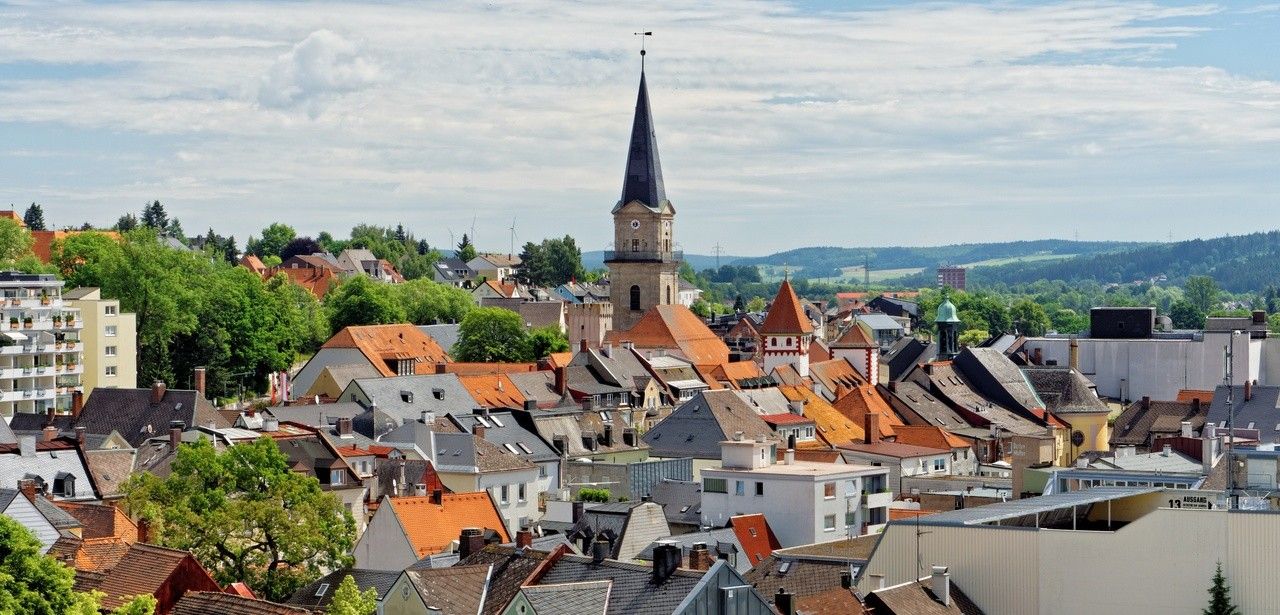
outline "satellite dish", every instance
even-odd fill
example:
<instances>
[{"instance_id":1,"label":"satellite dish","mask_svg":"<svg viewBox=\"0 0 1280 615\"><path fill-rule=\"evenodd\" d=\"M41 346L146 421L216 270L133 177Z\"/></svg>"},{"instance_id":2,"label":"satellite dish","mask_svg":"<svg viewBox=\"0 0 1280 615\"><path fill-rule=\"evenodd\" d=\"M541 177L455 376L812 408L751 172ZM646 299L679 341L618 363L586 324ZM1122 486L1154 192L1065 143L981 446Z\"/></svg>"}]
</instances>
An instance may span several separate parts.
<instances>
[{"instance_id":1,"label":"satellite dish","mask_svg":"<svg viewBox=\"0 0 1280 615\"><path fill-rule=\"evenodd\" d=\"M1083 445L1085 441L1085 435L1081 431L1077 430L1072 432L1071 437L1071 442L1074 446L1079 447Z\"/></svg>"}]
</instances>

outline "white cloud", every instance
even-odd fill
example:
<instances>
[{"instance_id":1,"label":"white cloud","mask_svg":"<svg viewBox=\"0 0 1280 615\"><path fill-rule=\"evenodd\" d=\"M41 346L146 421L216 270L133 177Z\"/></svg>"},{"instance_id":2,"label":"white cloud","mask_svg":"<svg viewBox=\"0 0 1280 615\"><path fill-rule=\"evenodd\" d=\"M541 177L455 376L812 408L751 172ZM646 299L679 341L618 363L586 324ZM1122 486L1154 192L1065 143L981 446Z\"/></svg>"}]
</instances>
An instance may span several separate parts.
<instances>
[{"instance_id":1,"label":"white cloud","mask_svg":"<svg viewBox=\"0 0 1280 615\"><path fill-rule=\"evenodd\" d=\"M589 248L604 247L611 201L617 198L638 68L632 23L651 29L650 88L669 194L680 210L685 249L705 250L718 241L741 253L808 244L914 243L986 237L992 221L965 211L998 216L1002 236L1063 235L1038 208L1069 207L1074 218L1120 219L1110 236L1138 233L1156 210L1181 208L1187 228L1218 232L1238 210L1221 201L1257 208L1263 195L1280 191L1263 163L1280 157L1280 83L1238 76L1212 65L1172 66L1157 61L1173 46L1204 31L1198 21L1223 10L1213 5L1170 7L1148 2L891 5L885 8L815 14L772 2L665 3L618 7L537 0L515 4L441 3L377 4L240 2L149 4L131 2L0 8L0 58L48 67L47 77L0 84L0 121L30 129L37 141L4 145L13 150L48 150L37 139L44 129L80 135L75 147L118 154L128 162L71 182L55 157L9 177L0 151L0 201L46 200L57 218L109 220L146 199L161 198L192 229L212 226L242 237L281 217L308 231L342 230L360 222L402 222L436 244L448 241L447 228L518 215L524 238L573 233ZM506 245L505 223L481 231L480 241ZM64 66L102 67L70 78L59 72ZM954 223L934 224L940 212L957 212ZM1215 207L1204 207L1198 195L1211 192Z\"/></svg>"}]
</instances>

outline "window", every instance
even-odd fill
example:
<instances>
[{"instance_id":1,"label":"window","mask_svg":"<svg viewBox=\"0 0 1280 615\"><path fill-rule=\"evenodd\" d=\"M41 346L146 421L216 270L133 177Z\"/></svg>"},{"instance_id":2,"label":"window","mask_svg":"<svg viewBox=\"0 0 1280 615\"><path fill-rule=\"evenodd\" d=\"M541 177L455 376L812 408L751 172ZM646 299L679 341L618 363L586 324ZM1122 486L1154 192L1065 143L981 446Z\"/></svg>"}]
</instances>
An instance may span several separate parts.
<instances>
[{"instance_id":1,"label":"window","mask_svg":"<svg viewBox=\"0 0 1280 615\"><path fill-rule=\"evenodd\" d=\"M704 478L703 483L703 489L704 493L719 493L723 494L727 493L727 483L726 479L720 478Z\"/></svg>"},{"instance_id":2,"label":"window","mask_svg":"<svg viewBox=\"0 0 1280 615\"><path fill-rule=\"evenodd\" d=\"M118 305L104 305L104 314L107 316L116 316L118 313Z\"/></svg>"},{"instance_id":3,"label":"window","mask_svg":"<svg viewBox=\"0 0 1280 615\"><path fill-rule=\"evenodd\" d=\"M639 250L639 240L633 238L632 240L631 251L634 252L638 252Z\"/></svg>"},{"instance_id":4,"label":"window","mask_svg":"<svg viewBox=\"0 0 1280 615\"><path fill-rule=\"evenodd\" d=\"M946 467L946 462L945 458L938 458L934 460L933 467L934 471L945 471Z\"/></svg>"},{"instance_id":5,"label":"window","mask_svg":"<svg viewBox=\"0 0 1280 615\"><path fill-rule=\"evenodd\" d=\"M764 496L764 483L757 481L755 484L755 496Z\"/></svg>"},{"instance_id":6,"label":"window","mask_svg":"<svg viewBox=\"0 0 1280 615\"><path fill-rule=\"evenodd\" d=\"M330 485L344 485L344 471L339 469L335 469L330 471Z\"/></svg>"},{"instance_id":7,"label":"window","mask_svg":"<svg viewBox=\"0 0 1280 615\"><path fill-rule=\"evenodd\" d=\"M115 377L117 374L117 366L106 366L104 369L104 375L108 377Z\"/></svg>"},{"instance_id":8,"label":"window","mask_svg":"<svg viewBox=\"0 0 1280 615\"><path fill-rule=\"evenodd\" d=\"M314 595L316 597L323 597L327 592L330 586L328 583L322 583L317 590Z\"/></svg>"},{"instance_id":9,"label":"window","mask_svg":"<svg viewBox=\"0 0 1280 615\"><path fill-rule=\"evenodd\" d=\"M836 525L836 515L833 514L824 516L823 521L823 527L824 531L828 532L835 531Z\"/></svg>"},{"instance_id":10,"label":"window","mask_svg":"<svg viewBox=\"0 0 1280 615\"><path fill-rule=\"evenodd\" d=\"M104 335L109 337L113 337L117 335L117 327L114 325L108 325L104 327Z\"/></svg>"},{"instance_id":11,"label":"window","mask_svg":"<svg viewBox=\"0 0 1280 615\"><path fill-rule=\"evenodd\" d=\"M110 346L104 346L104 355L110 357L117 356L118 350L117 346L112 345Z\"/></svg>"},{"instance_id":12,"label":"window","mask_svg":"<svg viewBox=\"0 0 1280 615\"><path fill-rule=\"evenodd\" d=\"M740 496L745 495L745 485L744 481L739 480L735 482L735 495Z\"/></svg>"},{"instance_id":13,"label":"window","mask_svg":"<svg viewBox=\"0 0 1280 615\"><path fill-rule=\"evenodd\" d=\"M828 499L832 499L836 497L836 485L834 482L824 483L824 498Z\"/></svg>"},{"instance_id":14,"label":"window","mask_svg":"<svg viewBox=\"0 0 1280 615\"><path fill-rule=\"evenodd\" d=\"M638 285L632 285L630 288L630 310L640 310L641 301L640 294L640 289Z\"/></svg>"},{"instance_id":15,"label":"window","mask_svg":"<svg viewBox=\"0 0 1280 615\"><path fill-rule=\"evenodd\" d=\"M845 517L845 526L857 526L857 512L846 512Z\"/></svg>"},{"instance_id":16,"label":"window","mask_svg":"<svg viewBox=\"0 0 1280 615\"><path fill-rule=\"evenodd\" d=\"M671 287L668 286L666 289L666 303L668 304L672 304Z\"/></svg>"},{"instance_id":17,"label":"window","mask_svg":"<svg viewBox=\"0 0 1280 615\"><path fill-rule=\"evenodd\" d=\"M522 503L526 501L526 484L520 483L517 488L517 497L518 501Z\"/></svg>"},{"instance_id":18,"label":"window","mask_svg":"<svg viewBox=\"0 0 1280 615\"><path fill-rule=\"evenodd\" d=\"M548 478L548 471L546 465L539 465L539 478Z\"/></svg>"},{"instance_id":19,"label":"window","mask_svg":"<svg viewBox=\"0 0 1280 615\"><path fill-rule=\"evenodd\" d=\"M509 486L504 484L500 489L500 504L507 504L509 500Z\"/></svg>"}]
</instances>

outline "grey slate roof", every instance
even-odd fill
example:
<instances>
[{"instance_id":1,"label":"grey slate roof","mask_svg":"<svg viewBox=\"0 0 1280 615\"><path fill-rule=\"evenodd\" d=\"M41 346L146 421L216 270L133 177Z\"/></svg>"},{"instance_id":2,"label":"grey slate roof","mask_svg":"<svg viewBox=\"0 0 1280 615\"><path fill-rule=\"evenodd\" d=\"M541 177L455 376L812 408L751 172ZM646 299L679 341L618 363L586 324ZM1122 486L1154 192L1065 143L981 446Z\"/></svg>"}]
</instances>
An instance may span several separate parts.
<instances>
[{"instance_id":1,"label":"grey slate roof","mask_svg":"<svg viewBox=\"0 0 1280 615\"><path fill-rule=\"evenodd\" d=\"M592 581L524 587L521 591L537 615L602 615L606 612L611 584L609 580Z\"/></svg>"},{"instance_id":2,"label":"grey slate roof","mask_svg":"<svg viewBox=\"0 0 1280 615\"><path fill-rule=\"evenodd\" d=\"M918 364L928 362L936 358L938 349L936 343L926 343L912 335L896 340L881 356L881 362L887 366L890 380L899 381L907 377Z\"/></svg>"},{"instance_id":3,"label":"grey slate roof","mask_svg":"<svg viewBox=\"0 0 1280 615\"><path fill-rule=\"evenodd\" d=\"M417 328L436 341L438 345L448 353L457 342L459 335L460 325L455 323L448 324L421 325Z\"/></svg>"},{"instance_id":4,"label":"grey slate roof","mask_svg":"<svg viewBox=\"0 0 1280 615\"><path fill-rule=\"evenodd\" d=\"M651 209L657 210L661 207L666 197L645 76L642 70L639 86L622 192L618 205L614 211L632 201L639 201Z\"/></svg>"},{"instance_id":5,"label":"grey slate roof","mask_svg":"<svg viewBox=\"0 0 1280 615\"><path fill-rule=\"evenodd\" d=\"M63 530L80 528L84 525L73 516L60 508L47 498L43 496L37 496L33 502L38 511L58 530Z\"/></svg>"},{"instance_id":6,"label":"grey slate roof","mask_svg":"<svg viewBox=\"0 0 1280 615\"><path fill-rule=\"evenodd\" d=\"M712 391L702 391L674 410L671 414L645 433L642 439L650 446L652 455L662 457L690 457L702 459L720 459L720 442L729 439L738 431L742 431L745 438L754 438L759 434L773 440L774 431L751 406L732 390L723 389Z\"/></svg>"},{"instance_id":7,"label":"grey slate roof","mask_svg":"<svg viewBox=\"0 0 1280 615\"><path fill-rule=\"evenodd\" d=\"M556 437L564 437L566 446L566 456L572 458L587 457L609 453L649 449L648 445L639 440L636 447L626 445L623 435L627 426L615 411L609 415L613 418L608 422L613 431L613 445L609 446L604 441L604 428L606 424L599 411L585 412L579 409L564 409L514 413L518 420L554 446ZM594 443L594 448L585 448L583 438L587 438Z\"/></svg>"},{"instance_id":8,"label":"grey slate roof","mask_svg":"<svg viewBox=\"0 0 1280 615\"><path fill-rule=\"evenodd\" d=\"M430 412L439 417L449 413L468 413L476 406L476 402L455 374L429 374L380 378L358 379L351 382L343 398L347 400L353 387L359 388L378 409L402 422L419 419L424 411Z\"/></svg>"},{"instance_id":9,"label":"grey slate roof","mask_svg":"<svg viewBox=\"0 0 1280 615\"><path fill-rule=\"evenodd\" d=\"M662 506L669 524L677 524L697 527L701 525L701 483L696 481L677 481L664 479L653 486L650 495L650 500Z\"/></svg>"},{"instance_id":10,"label":"grey slate roof","mask_svg":"<svg viewBox=\"0 0 1280 615\"><path fill-rule=\"evenodd\" d=\"M705 543L713 559L719 559L723 554L739 573L752 569L752 565L733 528L725 527L706 530L662 538L650 544L638 554L636 560L652 561L654 548L661 542L679 545L686 562L694 543Z\"/></svg>"},{"instance_id":11,"label":"grey slate roof","mask_svg":"<svg viewBox=\"0 0 1280 615\"><path fill-rule=\"evenodd\" d=\"M507 377L527 400L532 400L540 407L549 407L557 405L561 402L562 396L554 392L554 372L547 370L541 370L532 372L514 372L506 375Z\"/></svg>"},{"instance_id":12,"label":"grey slate roof","mask_svg":"<svg viewBox=\"0 0 1280 615\"><path fill-rule=\"evenodd\" d=\"M403 572L411 581L414 588L428 608L437 608L445 614L479 613L481 609L489 583L490 565L460 565L447 568L435 569L410 569Z\"/></svg>"},{"instance_id":13,"label":"grey slate roof","mask_svg":"<svg viewBox=\"0 0 1280 615\"><path fill-rule=\"evenodd\" d=\"M340 418L353 418L366 412L365 408L358 403L346 401L332 403L269 407L264 410L282 422L293 422L312 427L327 427L336 425Z\"/></svg>"},{"instance_id":14,"label":"grey slate roof","mask_svg":"<svg viewBox=\"0 0 1280 615\"><path fill-rule=\"evenodd\" d=\"M531 549L518 549L505 546L489 545L479 551L471 554L462 563L466 565L488 565L492 567L488 592L480 615L499 615L519 590L521 585L547 556L547 552Z\"/></svg>"},{"instance_id":15,"label":"grey slate roof","mask_svg":"<svg viewBox=\"0 0 1280 615\"><path fill-rule=\"evenodd\" d=\"M1143 401L1139 400L1131 404L1115 419L1111 436L1111 445L1134 445L1144 447L1150 447L1156 435L1178 435L1181 431L1181 422L1186 421L1190 422L1194 434L1201 433L1209 412L1210 404L1195 404L1191 402L1165 401L1147 401L1145 407Z\"/></svg>"},{"instance_id":16,"label":"grey slate roof","mask_svg":"<svg viewBox=\"0 0 1280 615\"><path fill-rule=\"evenodd\" d=\"M127 389L99 387L89 396L79 416L74 422L74 426L85 427L89 434L109 434L116 430L132 447L137 447L148 438L168 433L171 421L182 421L187 429L212 423L216 427L231 427L229 422L193 390L166 390L158 405L151 403L152 388Z\"/></svg>"},{"instance_id":17,"label":"grey slate roof","mask_svg":"<svg viewBox=\"0 0 1280 615\"><path fill-rule=\"evenodd\" d=\"M963 349L953 362L981 394L1007 407L1014 409L1044 408L1045 404L1038 396L1029 381L1020 368L1001 352L993 348L971 348Z\"/></svg>"},{"instance_id":18,"label":"grey slate roof","mask_svg":"<svg viewBox=\"0 0 1280 615\"><path fill-rule=\"evenodd\" d=\"M651 566L631 564L608 560L598 564L593 563L590 557L565 555L553 563L546 571L538 584L556 584L605 580L611 580L613 584L606 615L670 615L698 585L704 573L679 569L662 584L654 584Z\"/></svg>"},{"instance_id":19,"label":"grey slate roof","mask_svg":"<svg viewBox=\"0 0 1280 615\"><path fill-rule=\"evenodd\" d=\"M56 479L69 475L75 479L75 497L65 499L82 500L96 499L95 486L81 457L75 448L62 444L49 445L42 442L37 444L37 449L32 457L21 456L16 445L6 445L11 452L0 453L0 486L12 488L17 486L19 480L30 478L39 478L43 481L47 490L52 490Z\"/></svg>"},{"instance_id":20,"label":"grey slate roof","mask_svg":"<svg viewBox=\"0 0 1280 615\"><path fill-rule=\"evenodd\" d=\"M371 588L376 591L378 600L382 600L400 575L399 571L384 571L347 568L333 572L299 589L282 603L286 604L314 609L328 607L339 585L349 574L362 592ZM324 592L317 596L318 591L323 585L327 585Z\"/></svg>"},{"instance_id":21,"label":"grey slate roof","mask_svg":"<svg viewBox=\"0 0 1280 615\"><path fill-rule=\"evenodd\" d=\"M889 400L890 404L903 418L908 425L929 425L951 430L970 426L955 410L931 394L914 381L895 382L893 391L878 385L877 390Z\"/></svg>"},{"instance_id":22,"label":"grey slate roof","mask_svg":"<svg viewBox=\"0 0 1280 615\"><path fill-rule=\"evenodd\" d=\"M484 440L520 458L535 462L559 460L560 456L551 445L535 433L521 426L511 412L490 412L485 421ZM480 425L480 418L474 414L451 414L446 417L464 433L472 433L476 425Z\"/></svg>"},{"instance_id":23,"label":"grey slate roof","mask_svg":"<svg viewBox=\"0 0 1280 615\"><path fill-rule=\"evenodd\" d=\"M1099 399L1091 382L1080 373L1065 366L1026 366L1021 369L1037 395L1045 404L1046 409L1056 414L1107 413L1111 410Z\"/></svg>"},{"instance_id":24,"label":"grey slate roof","mask_svg":"<svg viewBox=\"0 0 1280 615\"><path fill-rule=\"evenodd\" d=\"M1280 386L1259 385L1251 387L1250 398L1246 400L1245 387L1235 385L1232 402L1234 409L1234 428L1241 429L1253 428L1259 430L1259 440L1263 443L1280 442L1280 412ZM1228 420L1229 410L1227 402L1228 387L1219 385L1214 392L1214 396L1209 408L1207 422L1224 429Z\"/></svg>"}]
</instances>

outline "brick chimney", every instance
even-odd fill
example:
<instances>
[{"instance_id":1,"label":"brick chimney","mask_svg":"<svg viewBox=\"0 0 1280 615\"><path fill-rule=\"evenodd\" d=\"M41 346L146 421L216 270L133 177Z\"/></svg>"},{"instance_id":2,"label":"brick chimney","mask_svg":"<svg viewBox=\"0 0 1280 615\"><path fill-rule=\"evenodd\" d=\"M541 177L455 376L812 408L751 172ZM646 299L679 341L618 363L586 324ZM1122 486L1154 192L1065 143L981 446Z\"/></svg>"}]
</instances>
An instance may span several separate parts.
<instances>
[{"instance_id":1,"label":"brick chimney","mask_svg":"<svg viewBox=\"0 0 1280 615\"><path fill-rule=\"evenodd\" d=\"M1150 409L1151 398L1148 396L1143 396L1141 400L1141 406L1144 411L1146 411Z\"/></svg>"},{"instance_id":2,"label":"brick chimney","mask_svg":"<svg viewBox=\"0 0 1280 615\"><path fill-rule=\"evenodd\" d=\"M430 503L437 505L443 505L443 489L433 489L430 494Z\"/></svg>"},{"instance_id":3,"label":"brick chimney","mask_svg":"<svg viewBox=\"0 0 1280 615\"><path fill-rule=\"evenodd\" d=\"M880 437L879 430L879 422L880 418L878 414L874 412L868 411L864 418L864 429L865 433L864 442L867 444L873 444L878 442Z\"/></svg>"},{"instance_id":4,"label":"brick chimney","mask_svg":"<svg viewBox=\"0 0 1280 615\"><path fill-rule=\"evenodd\" d=\"M1069 368L1074 371L1079 372L1079 346L1076 338L1072 337L1069 344Z\"/></svg>"},{"instance_id":5,"label":"brick chimney","mask_svg":"<svg viewBox=\"0 0 1280 615\"><path fill-rule=\"evenodd\" d=\"M145 518L140 518L137 523L137 543L149 543L151 536L151 522Z\"/></svg>"},{"instance_id":6,"label":"brick chimney","mask_svg":"<svg viewBox=\"0 0 1280 615\"><path fill-rule=\"evenodd\" d=\"M459 540L459 559L466 559L470 554L478 552L484 548L484 536L482 528L462 528Z\"/></svg>"},{"instance_id":7,"label":"brick chimney","mask_svg":"<svg viewBox=\"0 0 1280 615\"><path fill-rule=\"evenodd\" d=\"M557 366L554 371L554 390L557 395L564 396L567 391L566 367L562 366Z\"/></svg>"},{"instance_id":8,"label":"brick chimney","mask_svg":"<svg viewBox=\"0 0 1280 615\"><path fill-rule=\"evenodd\" d=\"M57 438L58 434L58 428L52 425L42 428L42 441L46 442L50 442Z\"/></svg>"},{"instance_id":9,"label":"brick chimney","mask_svg":"<svg viewBox=\"0 0 1280 615\"><path fill-rule=\"evenodd\" d=\"M1201 401L1197 396L1196 398L1192 398L1191 403L1192 413L1199 413L1201 410Z\"/></svg>"},{"instance_id":10,"label":"brick chimney","mask_svg":"<svg viewBox=\"0 0 1280 615\"><path fill-rule=\"evenodd\" d=\"M588 351L588 340L584 339L580 341L579 351L584 353Z\"/></svg>"},{"instance_id":11,"label":"brick chimney","mask_svg":"<svg viewBox=\"0 0 1280 615\"><path fill-rule=\"evenodd\" d=\"M193 387L197 393L199 398L206 398L206 392L207 372L204 366L194 368L193 373Z\"/></svg>"},{"instance_id":12,"label":"brick chimney","mask_svg":"<svg viewBox=\"0 0 1280 615\"><path fill-rule=\"evenodd\" d=\"M79 416L83 408L84 393L79 390L74 390L71 394L71 416L73 420Z\"/></svg>"},{"instance_id":13,"label":"brick chimney","mask_svg":"<svg viewBox=\"0 0 1280 615\"><path fill-rule=\"evenodd\" d=\"M520 529L516 535L515 541L516 547L524 549L532 547L533 533L528 529Z\"/></svg>"},{"instance_id":14,"label":"brick chimney","mask_svg":"<svg viewBox=\"0 0 1280 615\"><path fill-rule=\"evenodd\" d=\"M777 612L781 615L795 615L794 595L786 591L785 588L780 587L778 591L774 596L774 605Z\"/></svg>"},{"instance_id":15,"label":"brick chimney","mask_svg":"<svg viewBox=\"0 0 1280 615\"><path fill-rule=\"evenodd\" d=\"M82 426L78 426L74 428L75 438L79 446L82 448L85 446L86 438L86 428Z\"/></svg>"},{"instance_id":16,"label":"brick chimney","mask_svg":"<svg viewBox=\"0 0 1280 615\"><path fill-rule=\"evenodd\" d=\"M34 502L37 494L38 494L35 480L31 479L23 479L18 482L19 489L21 492L29 501Z\"/></svg>"},{"instance_id":17,"label":"brick chimney","mask_svg":"<svg viewBox=\"0 0 1280 615\"><path fill-rule=\"evenodd\" d=\"M486 428L481 424L477 421L472 428L472 433L478 438L484 439Z\"/></svg>"},{"instance_id":18,"label":"brick chimney","mask_svg":"<svg viewBox=\"0 0 1280 615\"><path fill-rule=\"evenodd\" d=\"M1246 402L1251 400L1252 394L1252 381L1246 380L1244 384L1244 398Z\"/></svg>"},{"instance_id":19,"label":"brick chimney","mask_svg":"<svg viewBox=\"0 0 1280 615\"><path fill-rule=\"evenodd\" d=\"M340 438L353 438L352 427L352 419L344 417L337 420L337 433Z\"/></svg>"},{"instance_id":20,"label":"brick chimney","mask_svg":"<svg viewBox=\"0 0 1280 615\"><path fill-rule=\"evenodd\" d=\"M176 450L181 442L182 434L185 427L184 423L181 421L170 421L170 444L171 450Z\"/></svg>"},{"instance_id":21,"label":"brick chimney","mask_svg":"<svg viewBox=\"0 0 1280 615\"><path fill-rule=\"evenodd\" d=\"M699 542L693 544L689 553L689 557L688 568L693 570L704 571L708 570L715 561L710 552L706 543Z\"/></svg>"},{"instance_id":22,"label":"brick chimney","mask_svg":"<svg viewBox=\"0 0 1280 615\"><path fill-rule=\"evenodd\" d=\"M164 381L156 380L153 384L151 391L150 402L153 405L157 405L162 401L166 391L166 385Z\"/></svg>"}]
</instances>

